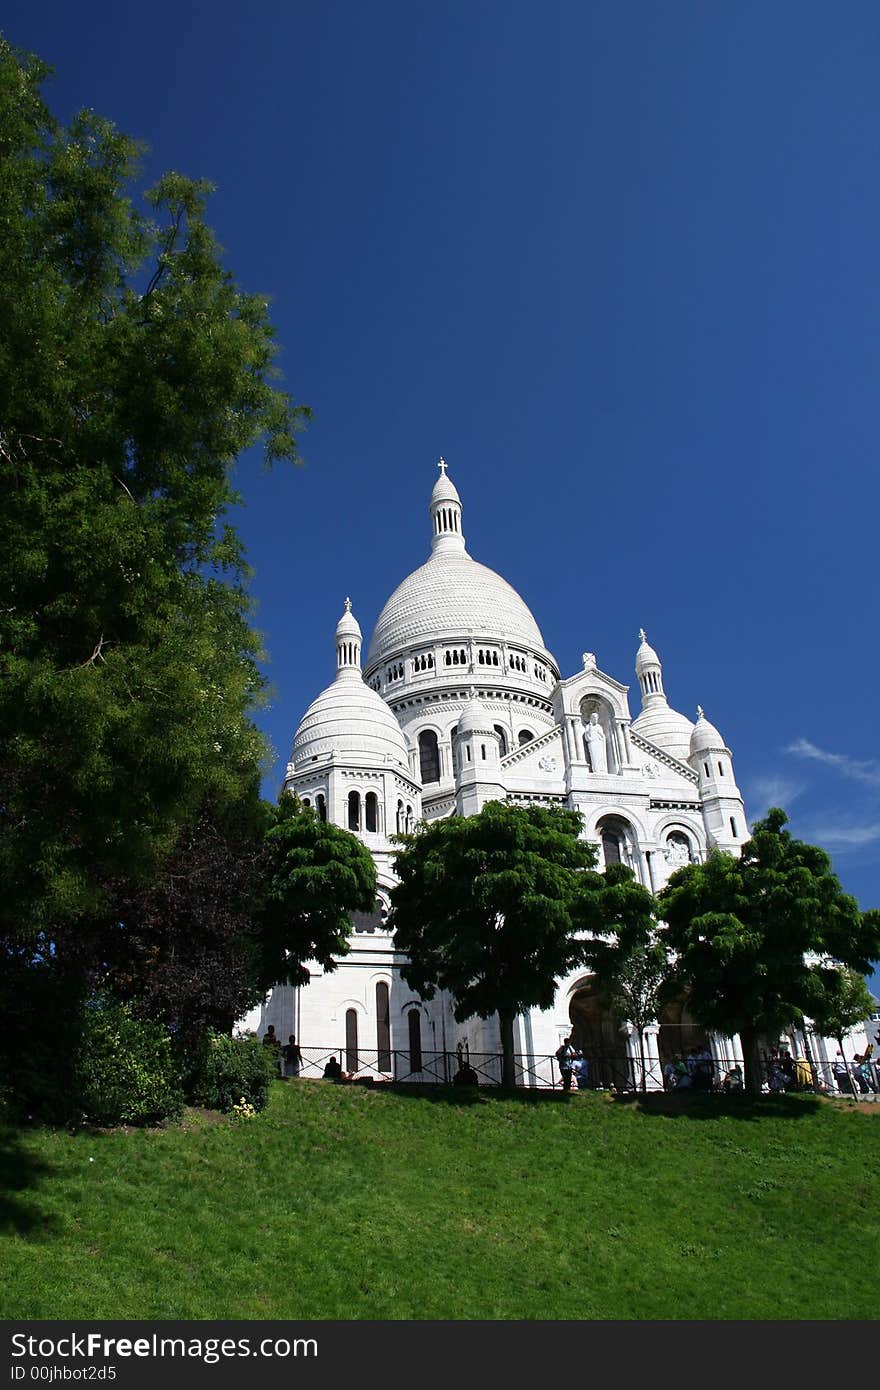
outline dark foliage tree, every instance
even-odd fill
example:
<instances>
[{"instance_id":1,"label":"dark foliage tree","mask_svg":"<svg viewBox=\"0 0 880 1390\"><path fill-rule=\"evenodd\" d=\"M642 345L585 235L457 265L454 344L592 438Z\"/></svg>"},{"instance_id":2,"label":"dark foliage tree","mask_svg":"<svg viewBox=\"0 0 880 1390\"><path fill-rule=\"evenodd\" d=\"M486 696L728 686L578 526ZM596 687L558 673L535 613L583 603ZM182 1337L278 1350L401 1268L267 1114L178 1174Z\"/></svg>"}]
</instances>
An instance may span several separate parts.
<instances>
[{"instance_id":1,"label":"dark foliage tree","mask_svg":"<svg viewBox=\"0 0 880 1390\"><path fill-rule=\"evenodd\" d=\"M389 923L395 933L395 946L409 958L401 974L423 998L431 999L438 988L453 993L455 1018L499 1016L502 1050L502 1084L515 1085L514 1019L526 1007L551 1007L557 980L583 958L583 942L578 938L575 917L579 897L585 892L585 873L595 865L595 849L580 838L582 823L580 814L558 808L520 807L491 801L476 817L454 817L426 824L408 838L395 863L400 882L392 891Z\"/></svg>"},{"instance_id":2,"label":"dark foliage tree","mask_svg":"<svg viewBox=\"0 0 880 1390\"><path fill-rule=\"evenodd\" d=\"M747 1087L755 1093L761 1088L760 1039L773 1037L793 1022L800 1024L821 998L823 973L834 961L864 974L880 954L880 911L861 912L854 898L844 893L830 866L828 855L820 848L795 840L785 828L788 819L783 811L774 808L754 828L752 838L744 844L741 858L715 853L704 864L686 866L673 875L657 902L667 925L666 939L675 959L672 979L675 987L687 994L689 1007L699 1023L728 1035L739 1033L743 1044Z\"/></svg>"},{"instance_id":3,"label":"dark foliage tree","mask_svg":"<svg viewBox=\"0 0 880 1390\"><path fill-rule=\"evenodd\" d=\"M601 888L582 896L582 922L593 934L584 942L584 962L593 971L596 993L602 1004L634 1027L638 1035L641 1066L641 1088L646 1089L647 1079L643 1030L657 1018L662 990L670 971L668 953L658 926L655 897L635 880L631 869L621 864L612 864L605 869Z\"/></svg>"},{"instance_id":4,"label":"dark foliage tree","mask_svg":"<svg viewBox=\"0 0 880 1390\"><path fill-rule=\"evenodd\" d=\"M240 541L224 517L235 497L229 470L241 452L262 438L268 460L296 459L295 432L306 412L273 384L275 347L264 298L244 293L226 270L203 213L209 186L169 173L147 194L145 213L136 208L138 146L94 112L82 112L66 129L52 118L42 96L46 67L0 41L0 588L0 882L0 932L47 951L58 948L70 926L106 913L109 886L123 877L141 883L156 875L184 825L195 823L204 804L250 798L265 746L249 715L262 690Z\"/></svg>"}]
</instances>

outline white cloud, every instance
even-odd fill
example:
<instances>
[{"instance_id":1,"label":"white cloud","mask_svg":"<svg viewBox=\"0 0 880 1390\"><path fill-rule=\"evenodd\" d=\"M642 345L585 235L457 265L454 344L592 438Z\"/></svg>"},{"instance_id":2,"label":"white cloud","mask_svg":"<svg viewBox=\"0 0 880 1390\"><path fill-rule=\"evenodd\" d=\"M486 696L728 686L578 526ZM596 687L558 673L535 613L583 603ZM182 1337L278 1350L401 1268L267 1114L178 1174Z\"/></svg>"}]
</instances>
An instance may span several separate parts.
<instances>
[{"instance_id":1,"label":"white cloud","mask_svg":"<svg viewBox=\"0 0 880 1390\"><path fill-rule=\"evenodd\" d=\"M804 790L804 784L782 775L769 775L752 778L748 787L748 805L755 818L759 818L771 807L780 807L786 810L791 804Z\"/></svg>"},{"instance_id":2,"label":"white cloud","mask_svg":"<svg viewBox=\"0 0 880 1390\"><path fill-rule=\"evenodd\" d=\"M820 748L808 740L801 738L787 747L785 751L796 756L815 761L834 768L847 778L874 787L880 787L880 764L875 760L857 760L845 754L834 753Z\"/></svg>"},{"instance_id":3,"label":"white cloud","mask_svg":"<svg viewBox=\"0 0 880 1390\"><path fill-rule=\"evenodd\" d=\"M810 832L810 839L824 846L835 846L856 848L880 841L880 822L871 824L830 824L817 826Z\"/></svg>"}]
</instances>

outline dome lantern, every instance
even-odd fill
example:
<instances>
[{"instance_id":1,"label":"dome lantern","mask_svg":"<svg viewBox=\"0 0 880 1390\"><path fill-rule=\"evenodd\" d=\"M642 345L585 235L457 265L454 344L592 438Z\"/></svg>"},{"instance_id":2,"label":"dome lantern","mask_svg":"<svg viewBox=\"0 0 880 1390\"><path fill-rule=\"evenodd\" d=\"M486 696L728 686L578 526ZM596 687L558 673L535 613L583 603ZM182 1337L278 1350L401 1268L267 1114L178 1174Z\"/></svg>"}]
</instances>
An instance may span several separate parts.
<instances>
[{"instance_id":1,"label":"dome lantern","mask_svg":"<svg viewBox=\"0 0 880 1390\"><path fill-rule=\"evenodd\" d=\"M658 654L648 643L645 630L641 627L639 631L640 645L636 656L635 671L640 683L643 710L661 704L667 703L662 680L662 666Z\"/></svg>"},{"instance_id":2,"label":"dome lantern","mask_svg":"<svg viewBox=\"0 0 880 1390\"><path fill-rule=\"evenodd\" d=\"M462 506L457 490L446 472L447 466L445 459L441 457L437 466L442 471L433 489L429 506L432 522L432 551L445 550L453 550L464 551L465 545L462 530Z\"/></svg>"},{"instance_id":3,"label":"dome lantern","mask_svg":"<svg viewBox=\"0 0 880 1390\"><path fill-rule=\"evenodd\" d=\"M335 633L335 642L337 658L337 678L345 674L361 676L361 657L362 635L360 627L351 610L352 606L350 598L346 596L343 614L337 625Z\"/></svg>"}]
</instances>

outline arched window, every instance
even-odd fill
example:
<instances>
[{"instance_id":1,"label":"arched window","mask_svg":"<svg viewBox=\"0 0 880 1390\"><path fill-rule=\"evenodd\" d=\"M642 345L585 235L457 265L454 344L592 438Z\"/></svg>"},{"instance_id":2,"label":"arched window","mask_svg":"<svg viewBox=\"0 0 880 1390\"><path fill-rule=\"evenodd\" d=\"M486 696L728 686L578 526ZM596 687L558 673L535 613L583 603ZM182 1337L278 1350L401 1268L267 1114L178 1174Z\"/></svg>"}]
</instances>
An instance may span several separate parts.
<instances>
[{"instance_id":1,"label":"arched window","mask_svg":"<svg viewBox=\"0 0 880 1390\"><path fill-rule=\"evenodd\" d=\"M357 1013L355 1009L351 1008L346 1011L345 1022L345 1038L346 1070L352 1074L359 1070L358 1043L358 1024Z\"/></svg>"},{"instance_id":2,"label":"arched window","mask_svg":"<svg viewBox=\"0 0 880 1390\"><path fill-rule=\"evenodd\" d=\"M326 810L326 801L324 795L319 793L316 798L316 804L319 818L322 822L326 822L327 817Z\"/></svg>"},{"instance_id":3,"label":"arched window","mask_svg":"<svg viewBox=\"0 0 880 1390\"><path fill-rule=\"evenodd\" d=\"M414 827L413 814L413 810L411 805L407 804L406 808L405 825L406 834L411 834Z\"/></svg>"},{"instance_id":4,"label":"arched window","mask_svg":"<svg viewBox=\"0 0 880 1390\"><path fill-rule=\"evenodd\" d=\"M302 800L302 804L304 807L311 808L311 803L310 798L304 797Z\"/></svg>"},{"instance_id":5,"label":"arched window","mask_svg":"<svg viewBox=\"0 0 880 1390\"><path fill-rule=\"evenodd\" d=\"M427 729L421 732L418 738L421 781L425 784L440 781L440 766L437 734L433 730Z\"/></svg>"},{"instance_id":6,"label":"arched window","mask_svg":"<svg viewBox=\"0 0 880 1390\"><path fill-rule=\"evenodd\" d=\"M533 740L534 736L528 729L523 729L519 731L518 740L519 746L523 746Z\"/></svg>"},{"instance_id":7,"label":"arched window","mask_svg":"<svg viewBox=\"0 0 880 1390\"><path fill-rule=\"evenodd\" d=\"M486 745L481 743L481 759L485 761L487 756L486 751Z\"/></svg>"},{"instance_id":8,"label":"arched window","mask_svg":"<svg viewBox=\"0 0 880 1390\"><path fill-rule=\"evenodd\" d=\"M730 821L731 831L733 838L738 838L737 824L734 817L730 817Z\"/></svg>"},{"instance_id":9,"label":"arched window","mask_svg":"<svg viewBox=\"0 0 880 1390\"><path fill-rule=\"evenodd\" d=\"M365 827L367 832L376 832L378 828L378 800L376 792L369 792L365 798Z\"/></svg>"},{"instance_id":10,"label":"arched window","mask_svg":"<svg viewBox=\"0 0 880 1390\"><path fill-rule=\"evenodd\" d=\"M502 757L506 756L508 749L507 739L505 731L501 725L494 725L494 731L499 735L500 755Z\"/></svg>"},{"instance_id":11,"label":"arched window","mask_svg":"<svg viewBox=\"0 0 880 1390\"><path fill-rule=\"evenodd\" d=\"M391 1043L389 997L388 984L381 980L376 986L377 1049L377 1070L384 1072L391 1072Z\"/></svg>"},{"instance_id":12,"label":"arched window","mask_svg":"<svg viewBox=\"0 0 880 1390\"><path fill-rule=\"evenodd\" d=\"M360 794L356 791L350 791L348 798L348 829L352 831L358 831L360 828Z\"/></svg>"},{"instance_id":13,"label":"arched window","mask_svg":"<svg viewBox=\"0 0 880 1390\"><path fill-rule=\"evenodd\" d=\"M396 830L398 834L402 834L404 831L403 806L403 802L398 799L396 811Z\"/></svg>"},{"instance_id":14,"label":"arched window","mask_svg":"<svg viewBox=\"0 0 880 1390\"><path fill-rule=\"evenodd\" d=\"M598 829L601 840L605 867L613 863L629 864L629 858L626 852L627 847L628 825L619 817L610 815L602 818L599 824Z\"/></svg>"},{"instance_id":15,"label":"arched window","mask_svg":"<svg viewBox=\"0 0 880 1390\"><path fill-rule=\"evenodd\" d=\"M421 1072L423 1068L422 1059L421 1026L421 1013L416 1009L412 1009L408 1015L409 1048L410 1058L410 1071L415 1072Z\"/></svg>"}]
</instances>

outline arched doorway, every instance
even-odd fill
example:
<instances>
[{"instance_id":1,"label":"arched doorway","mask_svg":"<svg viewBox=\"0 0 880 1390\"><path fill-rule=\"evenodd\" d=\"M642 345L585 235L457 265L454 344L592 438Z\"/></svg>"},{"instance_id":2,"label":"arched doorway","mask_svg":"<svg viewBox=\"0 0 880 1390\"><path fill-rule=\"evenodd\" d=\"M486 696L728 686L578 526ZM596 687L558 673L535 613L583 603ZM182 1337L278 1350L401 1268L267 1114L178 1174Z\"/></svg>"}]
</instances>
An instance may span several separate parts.
<instances>
[{"instance_id":1,"label":"arched doorway","mask_svg":"<svg viewBox=\"0 0 880 1390\"><path fill-rule=\"evenodd\" d=\"M663 1005L658 1012L659 1031L658 1038L658 1050L665 1083L668 1089L670 1082L669 1068L680 1062L686 1062L691 1054L704 1054L710 1051L710 1043L708 1031L696 1022L688 1008L686 1000L682 998Z\"/></svg>"},{"instance_id":2,"label":"arched doorway","mask_svg":"<svg viewBox=\"0 0 880 1390\"><path fill-rule=\"evenodd\" d=\"M589 1063L589 1087L620 1090L632 1089L634 1084L633 1067L628 1051L626 1035L621 1030L621 1021L602 1005L591 982L587 982L576 990L571 999L569 1015L571 1020L573 1041Z\"/></svg>"}]
</instances>

